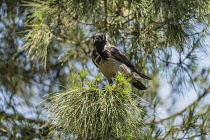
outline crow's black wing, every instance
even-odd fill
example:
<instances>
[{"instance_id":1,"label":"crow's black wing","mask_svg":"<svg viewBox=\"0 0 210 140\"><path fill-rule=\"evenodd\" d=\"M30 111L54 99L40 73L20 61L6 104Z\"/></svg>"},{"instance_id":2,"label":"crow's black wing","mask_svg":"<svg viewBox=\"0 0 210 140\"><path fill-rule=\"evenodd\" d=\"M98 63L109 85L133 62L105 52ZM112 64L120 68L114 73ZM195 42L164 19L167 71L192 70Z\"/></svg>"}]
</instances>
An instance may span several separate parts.
<instances>
[{"instance_id":1,"label":"crow's black wing","mask_svg":"<svg viewBox=\"0 0 210 140\"><path fill-rule=\"evenodd\" d=\"M91 55L92 59L92 60L96 67L98 68L98 67L95 62L96 56L97 58L96 49L94 49L92 53L92 57Z\"/></svg>"},{"instance_id":2,"label":"crow's black wing","mask_svg":"<svg viewBox=\"0 0 210 140\"><path fill-rule=\"evenodd\" d=\"M110 52L113 57L120 62L122 62L123 63L135 72L139 74L140 76L141 77L146 79L151 80L151 78L145 75L138 72L127 58L122 54L120 52L117 48L113 47L111 47Z\"/></svg>"},{"instance_id":3,"label":"crow's black wing","mask_svg":"<svg viewBox=\"0 0 210 140\"><path fill-rule=\"evenodd\" d=\"M120 62L124 63L124 64L133 70L136 71L134 67L131 63L124 55L120 53L118 49L114 47L111 47L110 52L113 57Z\"/></svg>"}]
</instances>

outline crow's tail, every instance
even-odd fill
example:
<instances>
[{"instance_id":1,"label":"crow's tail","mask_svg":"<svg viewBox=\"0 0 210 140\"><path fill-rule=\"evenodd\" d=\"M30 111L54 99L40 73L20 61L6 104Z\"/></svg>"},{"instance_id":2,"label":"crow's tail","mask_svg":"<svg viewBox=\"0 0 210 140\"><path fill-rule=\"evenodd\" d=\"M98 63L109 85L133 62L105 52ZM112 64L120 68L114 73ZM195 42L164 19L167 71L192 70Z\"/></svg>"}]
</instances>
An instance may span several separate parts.
<instances>
[{"instance_id":1,"label":"crow's tail","mask_svg":"<svg viewBox=\"0 0 210 140\"><path fill-rule=\"evenodd\" d=\"M132 85L136 88L140 90L146 90L147 89L144 84L143 84L139 81L135 80L137 81L132 81Z\"/></svg>"},{"instance_id":2,"label":"crow's tail","mask_svg":"<svg viewBox=\"0 0 210 140\"><path fill-rule=\"evenodd\" d=\"M143 74L139 73L138 74L139 76L146 79L151 80L153 80L151 78Z\"/></svg>"}]
</instances>

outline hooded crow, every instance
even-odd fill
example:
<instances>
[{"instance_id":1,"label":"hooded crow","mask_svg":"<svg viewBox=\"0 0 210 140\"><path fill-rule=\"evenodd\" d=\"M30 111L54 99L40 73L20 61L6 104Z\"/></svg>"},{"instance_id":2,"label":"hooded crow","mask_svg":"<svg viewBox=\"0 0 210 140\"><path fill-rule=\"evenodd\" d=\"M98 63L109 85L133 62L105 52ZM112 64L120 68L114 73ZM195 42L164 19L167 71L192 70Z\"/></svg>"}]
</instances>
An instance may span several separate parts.
<instances>
[{"instance_id":1,"label":"hooded crow","mask_svg":"<svg viewBox=\"0 0 210 140\"><path fill-rule=\"evenodd\" d=\"M139 81L141 77L149 80L151 80L151 78L145 75L138 72L131 63L119 50L119 49L112 45L106 40L106 36L102 33L95 33L97 34L93 35L94 49L92 53L92 59L97 68L100 70L110 83L112 83L112 78L118 73L124 73L124 74L127 78L131 78L131 82L133 86L140 90L144 90L147 89L144 84L143 84Z\"/></svg>"}]
</instances>

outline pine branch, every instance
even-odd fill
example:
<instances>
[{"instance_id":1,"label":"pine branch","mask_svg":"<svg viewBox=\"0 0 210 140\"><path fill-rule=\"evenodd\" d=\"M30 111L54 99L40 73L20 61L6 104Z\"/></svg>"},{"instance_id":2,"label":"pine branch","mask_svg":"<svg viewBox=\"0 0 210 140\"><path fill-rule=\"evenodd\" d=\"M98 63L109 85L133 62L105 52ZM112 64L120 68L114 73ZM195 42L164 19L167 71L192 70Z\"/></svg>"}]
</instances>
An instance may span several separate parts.
<instances>
[{"instance_id":1,"label":"pine branch","mask_svg":"<svg viewBox=\"0 0 210 140\"><path fill-rule=\"evenodd\" d=\"M8 120L18 121L16 120L21 121L26 121L30 123L40 124L44 124L47 122L40 120L36 119L38 120L26 118L22 115L18 114L8 114L2 111L0 113L0 116L3 116Z\"/></svg>"},{"instance_id":2,"label":"pine branch","mask_svg":"<svg viewBox=\"0 0 210 140\"><path fill-rule=\"evenodd\" d=\"M127 20L122 22L113 23L112 24L110 20L107 21L108 24L113 25L120 25L125 24L135 19L137 17L133 17Z\"/></svg>"},{"instance_id":3,"label":"pine branch","mask_svg":"<svg viewBox=\"0 0 210 140\"><path fill-rule=\"evenodd\" d=\"M2 135L3 136L10 136L10 139L15 139L14 135L8 130L4 129L5 128L0 128L0 135L1 133L0 139Z\"/></svg>"},{"instance_id":4,"label":"pine branch","mask_svg":"<svg viewBox=\"0 0 210 140\"><path fill-rule=\"evenodd\" d=\"M54 135L51 132L50 127L55 125L50 122L46 122L42 120L38 119L37 120L33 119L31 119L27 118L22 115L18 114L8 114L2 111L0 113L0 116L4 116L4 118L10 122L12 121L16 123L16 121L23 122L23 121L26 122L31 123L31 126L34 126L34 123L37 127L36 128L32 128L28 131L30 132L27 131L27 133L31 133L31 134L33 133L35 135L43 137L51 137ZM6 135L4 136L8 135L13 136L15 139L16 137L13 133L13 129L12 131L2 128L0 128L0 133ZM21 126L18 130L21 134L25 129L23 126L21 129Z\"/></svg>"},{"instance_id":5,"label":"pine branch","mask_svg":"<svg viewBox=\"0 0 210 140\"><path fill-rule=\"evenodd\" d=\"M94 25L94 23L88 23L77 20L76 19L77 22L85 25Z\"/></svg>"},{"instance_id":6,"label":"pine branch","mask_svg":"<svg viewBox=\"0 0 210 140\"><path fill-rule=\"evenodd\" d=\"M10 133L8 131L2 128L0 128L0 132L4 134Z\"/></svg>"},{"instance_id":7,"label":"pine branch","mask_svg":"<svg viewBox=\"0 0 210 140\"><path fill-rule=\"evenodd\" d=\"M166 134L163 138L160 139L165 140L170 133L171 133L172 129L172 127Z\"/></svg>"},{"instance_id":8,"label":"pine branch","mask_svg":"<svg viewBox=\"0 0 210 140\"><path fill-rule=\"evenodd\" d=\"M198 134L185 138L186 139L190 140L191 139L195 139L196 137L200 137L204 134Z\"/></svg>"},{"instance_id":9,"label":"pine branch","mask_svg":"<svg viewBox=\"0 0 210 140\"><path fill-rule=\"evenodd\" d=\"M145 125L149 125L153 123L160 123L164 121L172 118L181 114L186 111L186 110L192 106L197 102L199 101L207 95L208 95L209 92L210 94L210 85L208 88L204 90L203 94L199 96L197 100L196 100L185 108L175 113L170 115L170 116L167 117L162 119L158 119L153 121L144 123Z\"/></svg>"},{"instance_id":10,"label":"pine branch","mask_svg":"<svg viewBox=\"0 0 210 140\"><path fill-rule=\"evenodd\" d=\"M105 28L107 32L108 30L108 19L107 21L108 17L108 3L109 1L108 0L104 0L104 4L105 16Z\"/></svg>"},{"instance_id":11,"label":"pine branch","mask_svg":"<svg viewBox=\"0 0 210 140\"><path fill-rule=\"evenodd\" d=\"M103 90L98 88L93 81L86 83L85 78L88 72L80 72L80 81L77 75L73 76L71 80L72 84L69 88L64 91L56 93L50 97L51 103L49 109L50 113L49 113L53 123L55 122L55 128L62 128L62 132L68 137L70 134L75 135L84 139L105 139L113 137L118 138L126 137L126 135L133 135L135 131L139 135L141 131L141 109L137 107L135 103L133 103L132 98L131 89L129 86L130 84L126 78L121 74L116 76L116 85L106 85ZM102 78L95 78L98 82L102 80ZM87 85L90 87L85 87L82 85Z\"/></svg>"},{"instance_id":12,"label":"pine branch","mask_svg":"<svg viewBox=\"0 0 210 140\"><path fill-rule=\"evenodd\" d=\"M63 39L63 38L58 37L54 35L52 36L57 40L69 43L73 44L77 44L77 42ZM90 38L87 38L81 41L80 42L80 43L84 43L90 40Z\"/></svg>"}]
</instances>

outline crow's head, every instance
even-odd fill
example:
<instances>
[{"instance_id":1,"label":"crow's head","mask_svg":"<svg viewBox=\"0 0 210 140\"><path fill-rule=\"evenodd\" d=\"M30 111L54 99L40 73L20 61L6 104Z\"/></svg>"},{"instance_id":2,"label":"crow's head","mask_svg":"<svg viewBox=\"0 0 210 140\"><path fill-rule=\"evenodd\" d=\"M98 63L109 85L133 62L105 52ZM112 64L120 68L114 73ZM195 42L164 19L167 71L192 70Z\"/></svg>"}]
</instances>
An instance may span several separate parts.
<instances>
[{"instance_id":1,"label":"crow's head","mask_svg":"<svg viewBox=\"0 0 210 140\"><path fill-rule=\"evenodd\" d=\"M97 33L92 36L93 40L95 46L104 46L106 42L106 36L102 33Z\"/></svg>"}]
</instances>

